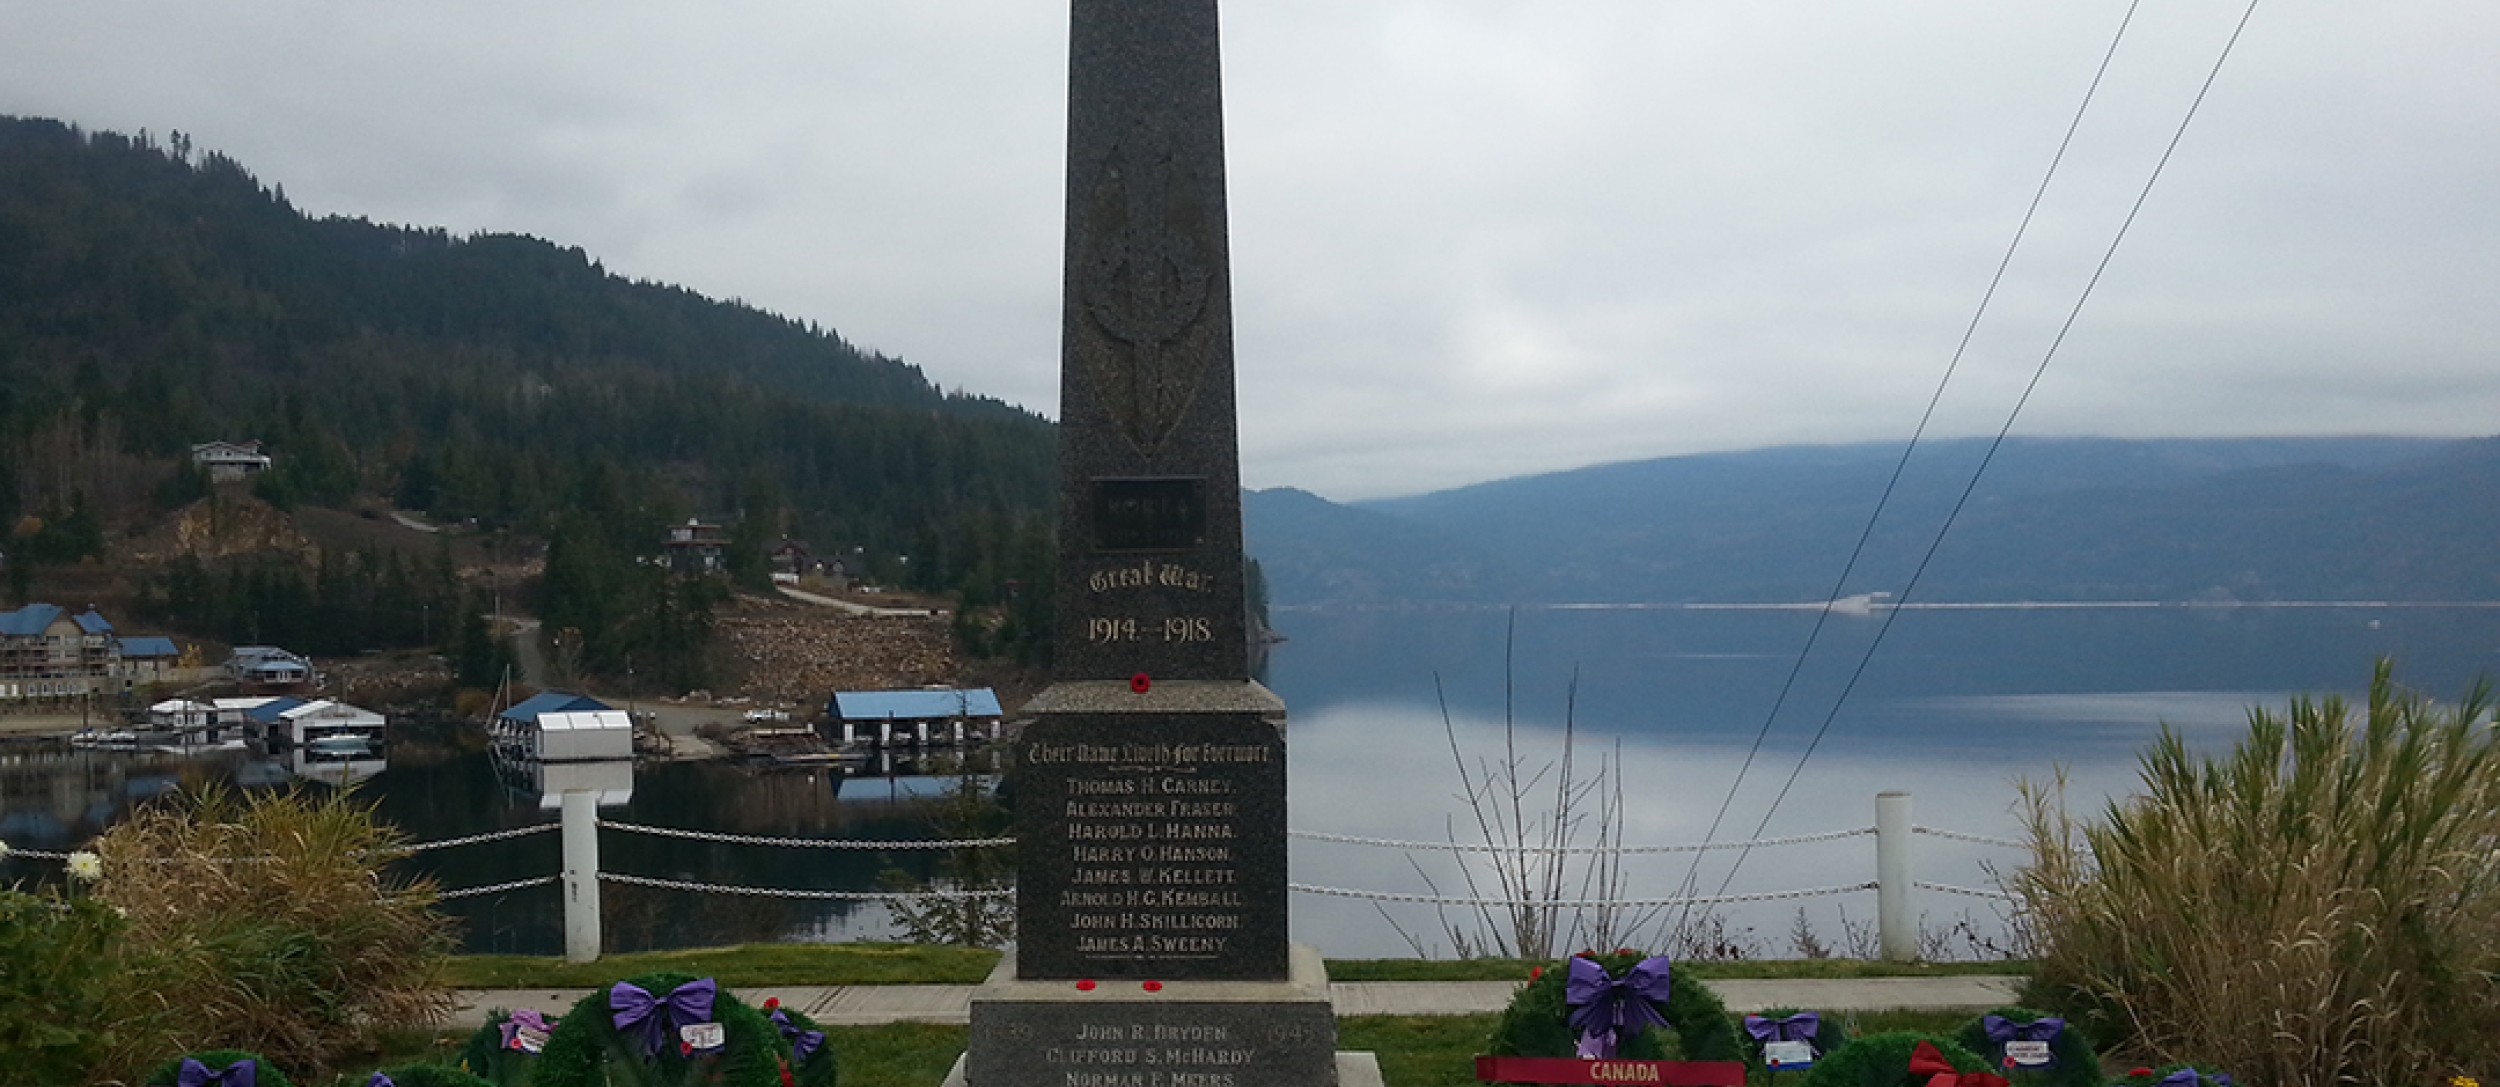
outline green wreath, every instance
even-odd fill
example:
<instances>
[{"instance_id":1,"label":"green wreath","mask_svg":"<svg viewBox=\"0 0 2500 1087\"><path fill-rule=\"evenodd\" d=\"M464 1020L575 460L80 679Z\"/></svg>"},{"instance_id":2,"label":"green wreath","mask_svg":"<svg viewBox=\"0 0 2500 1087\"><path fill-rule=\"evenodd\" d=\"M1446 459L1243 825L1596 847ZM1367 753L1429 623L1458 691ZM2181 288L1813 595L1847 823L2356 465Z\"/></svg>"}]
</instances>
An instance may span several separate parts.
<instances>
[{"instance_id":1,"label":"green wreath","mask_svg":"<svg viewBox=\"0 0 2500 1087\"><path fill-rule=\"evenodd\" d=\"M497 1008L488 1010L485 1024L470 1036L463 1048L459 1064L461 1069L498 1087L529 1087L538 1055L506 1046L501 1028L511 1017L509 1010Z\"/></svg>"},{"instance_id":2,"label":"green wreath","mask_svg":"<svg viewBox=\"0 0 2500 1087\"><path fill-rule=\"evenodd\" d=\"M247 1051L226 1049L194 1052L170 1059L151 1072L143 1081L149 1087L173 1087L177 1082L182 1062L187 1059L198 1061L212 1072L222 1073L239 1060L250 1060L256 1062L254 1074L257 1087L293 1087L292 1083L284 1073L258 1054Z\"/></svg>"},{"instance_id":3,"label":"green wreath","mask_svg":"<svg viewBox=\"0 0 2500 1087\"><path fill-rule=\"evenodd\" d=\"M1933 1043L1942 1058L1960 1072L1995 1071L1980 1057L1948 1037L1905 1031L1878 1033L1858 1038L1819 1060L1802 1081L1801 1087L1924 1087L1925 1077L1913 1078L1908 1071L1909 1061L1918 1042Z\"/></svg>"},{"instance_id":4,"label":"green wreath","mask_svg":"<svg viewBox=\"0 0 2500 1087\"><path fill-rule=\"evenodd\" d=\"M1618 1054L1625 1059L1672 1059L1743 1062L1745 1055L1725 1005L1708 986L1690 976L1671 976L1668 999L1659 1009L1671 1028L1667 1031L1644 1030L1620 1041ZM1515 995L1500 1017L1488 1049L1495 1056L1572 1057L1577 1054L1578 1035L1567 1025L1566 982L1569 962L1565 960L1542 970ZM1635 951L1584 954L1618 978L1649 956Z\"/></svg>"},{"instance_id":5,"label":"green wreath","mask_svg":"<svg viewBox=\"0 0 2500 1087\"><path fill-rule=\"evenodd\" d=\"M1822 1014L1812 1041L1818 1063L1825 1057L1840 1050L1850 1042L1850 1033L1845 1024L1836 1016ZM1763 1044L1742 1027L1740 1017L1739 1041L1744 1050L1750 1073L1761 1075L1771 1074L1764 1063ZM1758 1014L1762 1017L1777 1020L1799 1013L1803 1009L1783 1007L1764 1010Z\"/></svg>"},{"instance_id":6,"label":"green wreath","mask_svg":"<svg viewBox=\"0 0 2500 1087\"><path fill-rule=\"evenodd\" d=\"M837 1062L829 1037L816 1047L804 1061L795 1060L795 1040L785 1035L784 1042L792 1048L794 1087L836 1087L838 1075ZM779 1003L778 998L768 998L762 1010L770 1021L771 1014L777 1011L788 1020L791 1030L801 1032L823 1032L823 1027L801 1011Z\"/></svg>"},{"instance_id":7,"label":"green wreath","mask_svg":"<svg viewBox=\"0 0 2500 1087\"><path fill-rule=\"evenodd\" d=\"M558 1022L556 1030L530 1070L531 1087L676 1087L700 1083L709 1087L781 1087L780 1074L789 1050L766 1017L722 989L715 996L712 1019L724 1027L724 1045L717 1051L686 1052L666 1043L646 1059L637 1034L619 1033L613 1024L608 987L602 987L575 1004ZM681 972L655 972L623 980L659 997L697 978Z\"/></svg>"},{"instance_id":8,"label":"green wreath","mask_svg":"<svg viewBox=\"0 0 2500 1087\"><path fill-rule=\"evenodd\" d=\"M1996 1072L2007 1077L2019 1087L2099 1087L2103 1083L2097 1053L2079 1029L2071 1021L2049 1043L2054 1065L2044 1068L2017 1068L2006 1064L2002 1046L1988 1038L1984 1025L1987 1014L2026 1024L2045 1017L2048 1013L2011 1005L1995 1009L1966 1023L1955 1035L1955 1040L1967 1049L1994 1063Z\"/></svg>"},{"instance_id":9,"label":"green wreath","mask_svg":"<svg viewBox=\"0 0 2500 1087\"><path fill-rule=\"evenodd\" d=\"M380 1070L378 1074L388 1076L394 1087L496 1087L491 1081L454 1067L420 1062L401 1065ZM348 1087L362 1087L371 1081L370 1077L362 1081L352 1080L345 1081Z\"/></svg>"}]
</instances>

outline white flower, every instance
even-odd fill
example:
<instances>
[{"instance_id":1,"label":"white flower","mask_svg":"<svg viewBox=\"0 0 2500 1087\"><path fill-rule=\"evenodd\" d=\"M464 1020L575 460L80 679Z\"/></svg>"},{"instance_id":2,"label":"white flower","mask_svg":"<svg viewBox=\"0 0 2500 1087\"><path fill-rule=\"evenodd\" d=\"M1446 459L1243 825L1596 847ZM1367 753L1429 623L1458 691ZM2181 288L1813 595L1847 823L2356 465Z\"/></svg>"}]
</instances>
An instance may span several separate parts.
<instances>
[{"instance_id":1,"label":"white flower","mask_svg":"<svg viewBox=\"0 0 2500 1087\"><path fill-rule=\"evenodd\" d=\"M0 840L0 860L4 860L10 854L10 849L5 840Z\"/></svg>"},{"instance_id":2,"label":"white flower","mask_svg":"<svg viewBox=\"0 0 2500 1087\"><path fill-rule=\"evenodd\" d=\"M94 881L101 878L103 871L100 857L92 851L79 851L69 854L66 861L66 868L69 875L74 878L85 881Z\"/></svg>"}]
</instances>

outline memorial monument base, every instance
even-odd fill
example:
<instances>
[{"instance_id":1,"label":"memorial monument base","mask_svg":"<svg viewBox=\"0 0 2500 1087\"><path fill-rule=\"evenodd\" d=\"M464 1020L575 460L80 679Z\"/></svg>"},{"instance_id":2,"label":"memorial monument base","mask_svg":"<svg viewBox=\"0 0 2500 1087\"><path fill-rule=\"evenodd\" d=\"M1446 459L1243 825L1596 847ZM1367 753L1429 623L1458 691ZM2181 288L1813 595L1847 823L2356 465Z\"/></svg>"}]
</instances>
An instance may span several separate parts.
<instances>
[{"instance_id":1,"label":"memorial monument base","mask_svg":"<svg viewBox=\"0 0 2500 1087\"><path fill-rule=\"evenodd\" d=\"M1295 944L1287 981L1098 981L1085 988L1070 980L1022 980L1011 951L971 997L969 1049L946 1080L948 1087L1337 1087L1365 1087L1382 1082L1370 1053L1336 1053L1336 1025L1323 963L1317 949Z\"/></svg>"}]
</instances>

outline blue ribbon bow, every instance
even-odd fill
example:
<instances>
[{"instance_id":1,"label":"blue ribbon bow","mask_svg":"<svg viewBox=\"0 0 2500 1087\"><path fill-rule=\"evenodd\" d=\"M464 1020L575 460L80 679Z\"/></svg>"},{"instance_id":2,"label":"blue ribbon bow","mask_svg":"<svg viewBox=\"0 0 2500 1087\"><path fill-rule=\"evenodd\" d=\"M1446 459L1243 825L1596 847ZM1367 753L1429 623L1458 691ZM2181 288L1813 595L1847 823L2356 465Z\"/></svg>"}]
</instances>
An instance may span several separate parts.
<instances>
[{"instance_id":1,"label":"blue ribbon bow","mask_svg":"<svg viewBox=\"0 0 2500 1087\"><path fill-rule=\"evenodd\" d=\"M236 1060L220 1071L212 1071L200 1061L186 1056L179 1066L175 1087L256 1087L258 1061L248 1058Z\"/></svg>"},{"instance_id":2,"label":"blue ribbon bow","mask_svg":"<svg viewBox=\"0 0 2500 1087\"><path fill-rule=\"evenodd\" d=\"M1566 983L1566 1001L1570 1008L1568 1024L1580 1032L1578 1055L1584 1058L1610 1059L1616 1056L1622 1039L1653 1026L1669 1025L1658 1007L1668 999L1670 988L1670 962L1663 955L1642 960L1620 979L1612 977L1602 965L1587 957L1571 958Z\"/></svg>"},{"instance_id":3,"label":"blue ribbon bow","mask_svg":"<svg viewBox=\"0 0 2500 1087\"><path fill-rule=\"evenodd\" d=\"M825 1034L818 1030L802 1030L793 1023L784 1009L774 1008L769 1017L784 1037L792 1042L792 1066L803 1065L824 1044Z\"/></svg>"},{"instance_id":4,"label":"blue ribbon bow","mask_svg":"<svg viewBox=\"0 0 2500 1087\"><path fill-rule=\"evenodd\" d=\"M1813 1042L1819 1032L1819 1014L1814 1012L1800 1012L1777 1020L1755 1015L1745 1015L1743 1022L1748 1033L1759 1042L1788 1041Z\"/></svg>"},{"instance_id":5,"label":"blue ribbon bow","mask_svg":"<svg viewBox=\"0 0 2500 1087\"><path fill-rule=\"evenodd\" d=\"M2015 1040L2053 1042L2062 1031L2065 1024L2061 1018L2043 1017L2022 1024L2001 1016L1991 1014L1982 1017L1983 1030L1990 1041L2001 1047L2004 1043Z\"/></svg>"},{"instance_id":6,"label":"blue ribbon bow","mask_svg":"<svg viewBox=\"0 0 2500 1087\"><path fill-rule=\"evenodd\" d=\"M384 1072L375 1071L370 1077L364 1087L397 1087L394 1081Z\"/></svg>"},{"instance_id":7,"label":"blue ribbon bow","mask_svg":"<svg viewBox=\"0 0 2500 1087\"><path fill-rule=\"evenodd\" d=\"M671 1023L679 1027L710 1022L718 986L713 978L702 978L677 986L663 1001L637 986L624 982L615 983L609 994L613 1025L620 1033L639 1024L644 1056L647 1061L659 1052Z\"/></svg>"},{"instance_id":8,"label":"blue ribbon bow","mask_svg":"<svg viewBox=\"0 0 2500 1087\"><path fill-rule=\"evenodd\" d=\"M2202 1081L2209 1081L2220 1087L2233 1087L2233 1081L2227 1074L2214 1073L2200 1079L2200 1074L2194 1067L2185 1067L2171 1073L2158 1082L2157 1087L2201 1087Z\"/></svg>"}]
</instances>

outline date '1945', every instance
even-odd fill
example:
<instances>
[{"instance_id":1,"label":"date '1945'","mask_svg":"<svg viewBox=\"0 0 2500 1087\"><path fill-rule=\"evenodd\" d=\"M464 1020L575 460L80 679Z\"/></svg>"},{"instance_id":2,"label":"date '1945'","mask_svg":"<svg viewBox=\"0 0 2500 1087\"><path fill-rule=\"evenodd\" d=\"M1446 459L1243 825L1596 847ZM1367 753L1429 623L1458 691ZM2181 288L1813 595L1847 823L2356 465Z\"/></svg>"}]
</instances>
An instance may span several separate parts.
<instances>
[{"instance_id":1,"label":"date '1945'","mask_svg":"<svg viewBox=\"0 0 2500 1087\"><path fill-rule=\"evenodd\" d=\"M1091 618L1087 620L1087 638L1090 643L1105 644L1134 643L1154 641L1165 643L1197 643L1213 641L1211 620L1204 617L1170 617L1159 621L1128 618Z\"/></svg>"}]
</instances>

